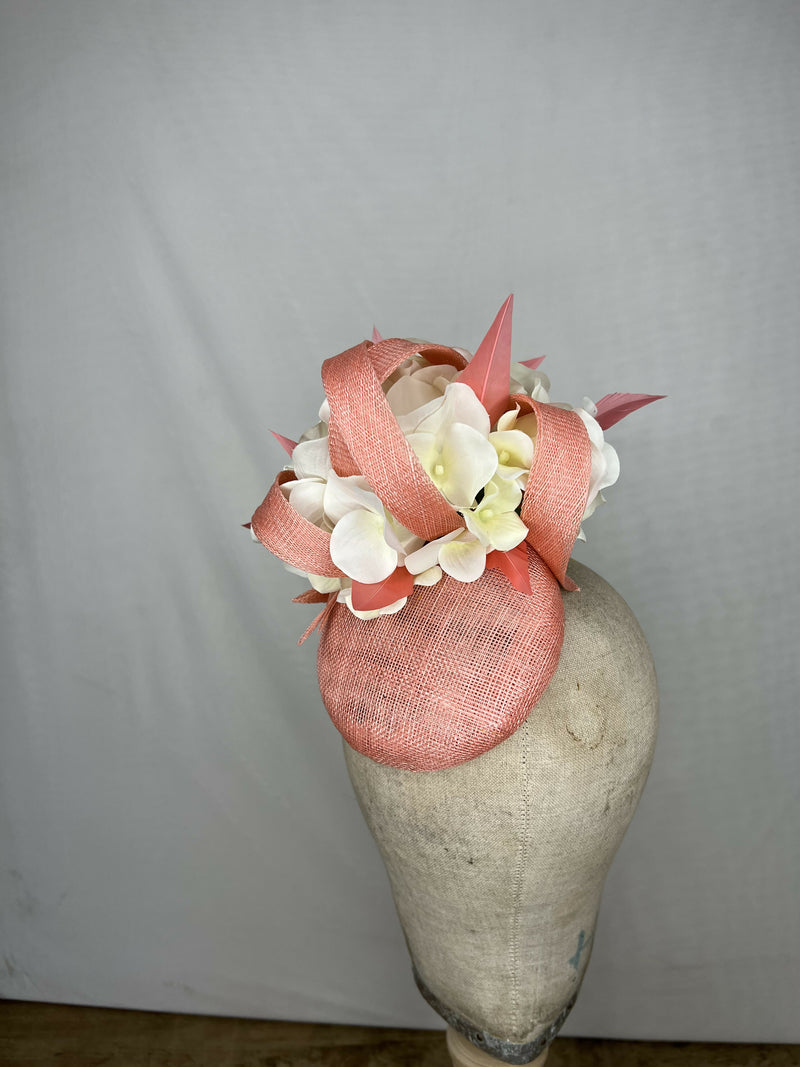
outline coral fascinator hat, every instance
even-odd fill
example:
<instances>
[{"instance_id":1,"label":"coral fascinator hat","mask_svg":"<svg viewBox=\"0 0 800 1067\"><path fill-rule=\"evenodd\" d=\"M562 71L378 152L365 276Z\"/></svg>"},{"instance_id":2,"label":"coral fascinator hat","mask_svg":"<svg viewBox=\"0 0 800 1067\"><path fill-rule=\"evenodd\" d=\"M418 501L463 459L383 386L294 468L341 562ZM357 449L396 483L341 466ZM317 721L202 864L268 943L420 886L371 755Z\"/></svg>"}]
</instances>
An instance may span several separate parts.
<instances>
[{"instance_id":1,"label":"coral fascinator hat","mask_svg":"<svg viewBox=\"0 0 800 1067\"><path fill-rule=\"evenodd\" d=\"M613 394L577 409L551 403L539 359L510 364L512 300L509 296L474 356L454 347L378 336L323 362L322 379L326 397L318 423L297 442L276 435L293 462L281 471L249 524L255 538L313 586L294 600L326 605L300 640L319 627L318 673L322 699L335 726L355 750L385 765L417 771L442 769L468 761L502 742L526 720L553 676L562 648L564 619L561 590L577 590L565 571L582 522L602 500L601 490L616 481L619 460L602 432L627 414L660 397L642 394Z\"/></svg>"}]
</instances>

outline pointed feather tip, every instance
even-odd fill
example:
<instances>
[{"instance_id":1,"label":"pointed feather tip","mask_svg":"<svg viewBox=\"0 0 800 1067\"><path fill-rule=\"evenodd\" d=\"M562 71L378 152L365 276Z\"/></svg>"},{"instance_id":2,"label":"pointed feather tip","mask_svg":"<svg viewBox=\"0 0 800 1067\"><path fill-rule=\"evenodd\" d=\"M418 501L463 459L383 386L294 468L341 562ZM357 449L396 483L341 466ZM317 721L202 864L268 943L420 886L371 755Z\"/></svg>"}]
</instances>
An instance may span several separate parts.
<instances>
[{"instance_id":1,"label":"pointed feather tip","mask_svg":"<svg viewBox=\"0 0 800 1067\"><path fill-rule=\"evenodd\" d=\"M372 335L372 340L373 344L378 344L384 339L375 326L373 326Z\"/></svg>"},{"instance_id":2,"label":"pointed feather tip","mask_svg":"<svg viewBox=\"0 0 800 1067\"><path fill-rule=\"evenodd\" d=\"M545 355L524 361L520 361L521 365L526 367L532 370L536 370L544 361L547 357Z\"/></svg>"},{"instance_id":3,"label":"pointed feather tip","mask_svg":"<svg viewBox=\"0 0 800 1067\"><path fill-rule=\"evenodd\" d=\"M659 395L624 393L615 393L604 396L596 405L597 413L594 418L604 431L611 427L633 412L649 404L661 399L665 399L667 395Z\"/></svg>"},{"instance_id":4,"label":"pointed feather tip","mask_svg":"<svg viewBox=\"0 0 800 1067\"><path fill-rule=\"evenodd\" d=\"M270 431L273 436L287 453L291 457L294 448L297 447L297 443L286 437L274 431Z\"/></svg>"},{"instance_id":5,"label":"pointed feather tip","mask_svg":"<svg viewBox=\"0 0 800 1067\"><path fill-rule=\"evenodd\" d=\"M508 406L511 358L511 338L514 294L510 294L498 312L491 326L472 359L457 380L470 387L489 414L493 424Z\"/></svg>"}]
</instances>

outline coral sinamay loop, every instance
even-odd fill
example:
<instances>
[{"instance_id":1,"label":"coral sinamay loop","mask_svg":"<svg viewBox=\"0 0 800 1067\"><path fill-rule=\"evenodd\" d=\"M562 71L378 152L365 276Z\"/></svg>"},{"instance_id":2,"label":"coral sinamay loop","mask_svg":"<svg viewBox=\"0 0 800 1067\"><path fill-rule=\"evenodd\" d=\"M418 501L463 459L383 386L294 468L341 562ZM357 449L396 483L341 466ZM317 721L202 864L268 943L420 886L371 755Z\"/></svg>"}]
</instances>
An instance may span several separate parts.
<instances>
[{"instance_id":1,"label":"coral sinamay loop","mask_svg":"<svg viewBox=\"0 0 800 1067\"><path fill-rule=\"evenodd\" d=\"M604 429L660 396L626 393L607 394L596 405L587 397L579 407L551 402L549 378L538 369L543 356L511 364L512 297L507 298L472 359L465 350L423 342L374 336L325 361L321 373L326 394L317 422L297 442L275 435L291 457L291 468L282 472L253 518L252 534L296 572L306 575L315 594L345 606L362 620L401 611L419 586L434 586L445 576L468 585L495 568L518 592L529 596L524 550L535 553L542 565L565 590L575 588L565 572L575 539L583 537L582 523L604 500L602 490L614 484L619 474L618 454L604 439Z\"/></svg>"},{"instance_id":2,"label":"coral sinamay loop","mask_svg":"<svg viewBox=\"0 0 800 1067\"><path fill-rule=\"evenodd\" d=\"M426 541L433 540L462 526L461 517L442 495L427 474L399 426L385 397L368 348L365 343L324 362L322 372L323 383L330 408L331 422L357 468L387 509L409 530ZM406 342L413 351L421 346ZM403 355L398 352L397 363L402 361ZM434 346L426 346L426 350L434 350Z\"/></svg>"}]
</instances>

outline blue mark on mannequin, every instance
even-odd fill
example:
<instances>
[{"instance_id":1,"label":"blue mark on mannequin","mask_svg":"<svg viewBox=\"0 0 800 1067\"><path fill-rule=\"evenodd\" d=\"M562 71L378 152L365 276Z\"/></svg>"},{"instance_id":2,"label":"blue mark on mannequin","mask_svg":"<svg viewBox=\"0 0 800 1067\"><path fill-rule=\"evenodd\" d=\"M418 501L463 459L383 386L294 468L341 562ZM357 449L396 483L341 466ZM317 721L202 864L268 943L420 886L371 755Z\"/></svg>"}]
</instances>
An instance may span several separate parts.
<instances>
[{"instance_id":1,"label":"blue mark on mannequin","mask_svg":"<svg viewBox=\"0 0 800 1067\"><path fill-rule=\"evenodd\" d=\"M583 929L579 933L576 953L567 961L574 969L577 972L579 965L581 956L584 950L588 945L591 940L591 934L587 940Z\"/></svg>"}]
</instances>

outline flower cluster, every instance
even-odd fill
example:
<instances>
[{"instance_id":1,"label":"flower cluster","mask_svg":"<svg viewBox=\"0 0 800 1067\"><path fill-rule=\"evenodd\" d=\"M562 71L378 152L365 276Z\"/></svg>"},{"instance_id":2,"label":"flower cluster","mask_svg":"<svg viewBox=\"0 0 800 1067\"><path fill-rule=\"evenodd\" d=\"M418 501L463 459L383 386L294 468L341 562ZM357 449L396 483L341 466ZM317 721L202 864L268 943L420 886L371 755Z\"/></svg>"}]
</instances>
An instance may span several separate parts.
<instances>
[{"instance_id":1,"label":"flower cluster","mask_svg":"<svg viewBox=\"0 0 800 1067\"><path fill-rule=\"evenodd\" d=\"M473 582L483 574L491 553L508 553L524 543L528 530L519 514L536 447L537 418L515 404L492 423L489 412L471 386L458 380L460 373L455 367L430 363L419 353L407 359L381 386L397 423L430 479L464 522L446 535L426 542L404 526L385 506L362 475L341 477L333 470L328 445L328 401L321 406L318 423L303 435L290 454L294 478L283 481L282 491L296 512L330 535L330 557L345 578L305 574L316 592L332 595L362 619L397 612L406 604L407 595L372 610L357 610L353 604L353 582L372 586L385 581L401 567L413 578L413 585L434 585L446 574L461 582ZM596 406L587 398L575 411L585 425L591 446L591 474L584 519L603 501L602 490L616 482L620 467L615 449L605 441ZM521 394L548 405L550 384L546 376L530 365L511 364L510 380L506 363L507 395Z\"/></svg>"}]
</instances>

